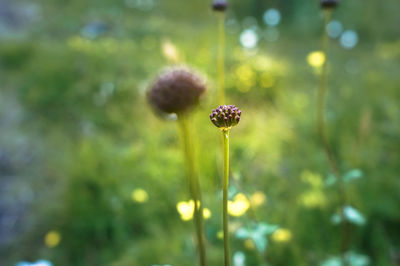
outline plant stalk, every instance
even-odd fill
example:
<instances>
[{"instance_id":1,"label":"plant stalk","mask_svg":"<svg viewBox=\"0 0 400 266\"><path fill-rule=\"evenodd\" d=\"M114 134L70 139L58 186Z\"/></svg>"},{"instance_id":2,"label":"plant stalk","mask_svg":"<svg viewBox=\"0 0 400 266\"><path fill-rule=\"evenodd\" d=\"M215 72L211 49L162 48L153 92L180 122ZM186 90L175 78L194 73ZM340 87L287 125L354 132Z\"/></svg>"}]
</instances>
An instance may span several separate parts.
<instances>
[{"instance_id":1,"label":"plant stalk","mask_svg":"<svg viewBox=\"0 0 400 266\"><path fill-rule=\"evenodd\" d=\"M338 188L340 204L342 223L341 243L342 263L344 265L348 265L344 257L349 245L350 237L350 230L348 221L345 219L344 208L347 204L347 200L345 188L343 180L339 168L332 151L327 138L326 127L326 123L324 113L325 109L326 91L327 63L327 55L329 43L328 35L324 32L322 38L322 50L325 56L325 60L322 66L319 85L317 100L317 121L318 133L323 146L324 151L330 168L338 183ZM324 31L328 23L331 17L332 10L325 10L324 15Z\"/></svg>"},{"instance_id":2,"label":"plant stalk","mask_svg":"<svg viewBox=\"0 0 400 266\"><path fill-rule=\"evenodd\" d=\"M218 14L218 54L217 63L218 73L217 71L218 79L218 104L223 105L225 101L225 95L224 91L225 83L225 16L224 12L219 12L222 14Z\"/></svg>"},{"instance_id":3,"label":"plant stalk","mask_svg":"<svg viewBox=\"0 0 400 266\"><path fill-rule=\"evenodd\" d=\"M184 151L186 163L187 174L190 194L194 202L194 222L196 231L197 241L197 247L199 255L199 265L203 266L207 265L206 261L205 240L204 231L203 210L200 185L198 172L195 166L194 153L192 138L188 117L184 115L178 115L178 121L181 134L183 141Z\"/></svg>"},{"instance_id":4,"label":"plant stalk","mask_svg":"<svg viewBox=\"0 0 400 266\"><path fill-rule=\"evenodd\" d=\"M229 129L222 129L223 137L223 152L224 156L223 175L223 224L224 246L224 256L225 266L230 266L230 259L229 242L228 211L228 198L229 176Z\"/></svg>"}]
</instances>

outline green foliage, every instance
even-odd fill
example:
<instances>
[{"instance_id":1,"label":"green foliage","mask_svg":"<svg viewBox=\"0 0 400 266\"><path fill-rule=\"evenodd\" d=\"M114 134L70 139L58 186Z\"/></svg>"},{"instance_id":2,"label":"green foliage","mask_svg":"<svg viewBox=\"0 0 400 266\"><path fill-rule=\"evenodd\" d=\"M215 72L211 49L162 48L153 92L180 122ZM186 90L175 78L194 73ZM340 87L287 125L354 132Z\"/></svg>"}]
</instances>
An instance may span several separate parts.
<instances>
[{"instance_id":1,"label":"green foliage","mask_svg":"<svg viewBox=\"0 0 400 266\"><path fill-rule=\"evenodd\" d=\"M14 27L15 35L5 36L0 46L0 74L2 81L0 93L0 180L1 224L7 229L0 229L0 265L13 265L18 261L48 259L56 265L167 265L192 266L196 258L192 221L181 221L176 204L189 199L177 126L174 120L162 120L153 114L144 97L149 82L160 69L175 62L187 63L205 73L210 88L200 107L193 114L196 150L205 207L211 211L211 217L205 222L209 265L222 265L223 244L218 234L221 229L221 180L220 133L209 121L209 110L216 105L216 19L207 1L67 1L44 0L37 4L41 14L35 21ZM255 17L260 35L267 27L261 24L263 11L271 6L270 1L231 1L227 28L226 81L229 103L238 106L243 112L240 125L231 132L231 194L243 193L250 201L255 192L266 194L266 202L250 208L245 215L231 218L232 238L232 255L250 265L338 265L340 249L340 228L331 221L340 222L338 184L331 174L319 142L315 125L317 70L307 64L307 54L320 48L321 21L316 1L275 1L274 6L281 11L280 39L273 44L261 38L257 51L244 50L238 42L244 19L249 16ZM391 0L387 2L343 1L334 16L346 29L353 28L359 33L359 44L351 50L345 50L334 39L329 52L327 113L328 137L344 178L349 202L345 212L352 234L348 259L354 265L390 265L394 263L390 253L399 249L400 191L400 150L399 68L397 2ZM94 21L104 22L108 29L94 38L83 37L81 29ZM287 229L293 237L285 242L275 241L273 225ZM46 235L52 229L61 235L61 241L52 248L44 242ZM140 201L131 194L137 189L146 191L148 199ZM167 43L178 51L177 61L165 53ZM138 3L154 3L151 9Z\"/></svg>"}]
</instances>

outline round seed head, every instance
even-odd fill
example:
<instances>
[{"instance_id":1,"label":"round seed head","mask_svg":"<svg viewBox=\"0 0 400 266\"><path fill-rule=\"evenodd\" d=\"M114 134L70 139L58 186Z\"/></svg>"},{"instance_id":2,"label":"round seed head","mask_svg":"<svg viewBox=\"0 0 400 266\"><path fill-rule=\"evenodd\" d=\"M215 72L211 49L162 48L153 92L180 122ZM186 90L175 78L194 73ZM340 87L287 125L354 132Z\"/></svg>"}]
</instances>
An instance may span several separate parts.
<instances>
[{"instance_id":1,"label":"round seed head","mask_svg":"<svg viewBox=\"0 0 400 266\"><path fill-rule=\"evenodd\" d=\"M220 12L224 12L228 6L228 4L226 0L214 0L212 4L212 9L215 11Z\"/></svg>"},{"instance_id":2,"label":"round seed head","mask_svg":"<svg viewBox=\"0 0 400 266\"><path fill-rule=\"evenodd\" d=\"M221 105L214 109L213 109L210 115L210 119L213 124L219 128L224 129L228 129L238 124L240 120L241 116L241 112L238 108L233 105Z\"/></svg>"},{"instance_id":3,"label":"round seed head","mask_svg":"<svg viewBox=\"0 0 400 266\"><path fill-rule=\"evenodd\" d=\"M340 0L320 0L320 2L321 8L325 9L334 8L338 5L339 1Z\"/></svg>"},{"instance_id":4,"label":"round seed head","mask_svg":"<svg viewBox=\"0 0 400 266\"><path fill-rule=\"evenodd\" d=\"M171 113L175 113L177 114L186 112L198 105L199 102L202 95L206 90L206 86L201 78L191 71L185 68L178 68L176 69L169 70L162 74L154 81L147 94L147 97L152 107L158 112L170 114Z\"/></svg>"}]
</instances>

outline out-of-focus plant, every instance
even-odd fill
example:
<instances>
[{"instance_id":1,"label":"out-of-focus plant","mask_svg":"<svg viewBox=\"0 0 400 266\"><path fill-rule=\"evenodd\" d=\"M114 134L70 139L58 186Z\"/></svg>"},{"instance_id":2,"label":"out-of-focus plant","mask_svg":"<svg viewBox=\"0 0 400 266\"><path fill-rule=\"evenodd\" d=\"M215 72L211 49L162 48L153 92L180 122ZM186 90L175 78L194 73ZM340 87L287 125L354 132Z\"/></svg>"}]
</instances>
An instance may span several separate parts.
<instances>
[{"instance_id":1,"label":"out-of-focus plant","mask_svg":"<svg viewBox=\"0 0 400 266\"><path fill-rule=\"evenodd\" d=\"M228 6L227 0L215 0L212 4L212 9L218 13L218 48L217 65L218 71L217 69L218 91L218 95L217 99L219 104L224 104L225 100L225 91L224 93L225 87L225 11Z\"/></svg>"},{"instance_id":2,"label":"out-of-focus plant","mask_svg":"<svg viewBox=\"0 0 400 266\"><path fill-rule=\"evenodd\" d=\"M333 10L337 7L339 0L321 0L320 3L324 16L324 29L322 39L322 52L310 54L308 60L310 64L318 65L321 67L317 101L317 123L318 133L327 159L332 173L337 181L339 198L340 217L334 216L332 221L335 223L341 223L341 247L342 261L343 265L348 265L348 260L345 255L347 252L349 247L351 235L349 213L353 220L357 220L359 224L362 216L354 209L348 205L348 201L346 193L345 182L339 167L338 162L334 155L328 140L325 117L324 117L327 86L326 82L327 74L328 59L327 55L329 43L329 38L325 31L332 15ZM357 219L353 217L357 215Z\"/></svg>"},{"instance_id":3,"label":"out-of-focus plant","mask_svg":"<svg viewBox=\"0 0 400 266\"><path fill-rule=\"evenodd\" d=\"M190 112L193 108L197 106L206 89L204 82L193 72L185 68L180 68L167 71L159 76L152 85L147 94L148 99L152 107L161 115L175 114L177 117L180 131L183 142L184 155L185 155L189 189L193 201L196 233L197 237L197 244L199 255L199 261L201 266L206 266L206 257L203 215L203 209L199 176L195 161L195 156L191 131L190 126L191 119Z\"/></svg>"}]
</instances>

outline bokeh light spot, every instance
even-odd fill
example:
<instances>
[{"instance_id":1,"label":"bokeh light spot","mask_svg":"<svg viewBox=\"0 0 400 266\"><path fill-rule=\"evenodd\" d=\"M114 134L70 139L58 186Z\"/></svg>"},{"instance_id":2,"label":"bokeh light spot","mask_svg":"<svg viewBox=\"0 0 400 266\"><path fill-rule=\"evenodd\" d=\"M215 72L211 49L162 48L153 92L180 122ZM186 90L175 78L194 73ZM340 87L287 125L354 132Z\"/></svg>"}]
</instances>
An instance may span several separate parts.
<instances>
[{"instance_id":1,"label":"bokeh light spot","mask_svg":"<svg viewBox=\"0 0 400 266\"><path fill-rule=\"evenodd\" d=\"M271 8L266 11L263 16L264 23L270 26L274 26L278 25L281 19L281 15L279 11L277 9Z\"/></svg>"},{"instance_id":2,"label":"bokeh light spot","mask_svg":"<svg viewBox=\"0 0 400 266\"><path fill-rule=\"evenodd\" d=\"M54 248L54 247L58 246L61 240L61 236L59 232L54 230L51 230L45 235L44 242L46 246L50 248Z\"/></svg>"},{"instance_id":3,"label":"bokeh light spot","mask_svg":"<svg viewBox=\"0 0 400 266\"><path fill-rule=\"evenodd\" d=\"M240 35L240 42L243 47L250 49L256 47L259 38L255 30L253 29L245 29Z\"/></svg>"},{"instance_id":4,"label":"bokeh light spot","mask_svg":"<svg viewBox=\"0 0 400 266\"><path fill-rule=\"evenodd\" d=\"M261 205L265 203L267 199L266 196L263 192L259 191L257 191L251 195L250 200L251 204L256 207Z\"/></svg>"},{"instance_id":5,"label":"bokeh light spot","mask_svg":"<svg viewBox=\"0 0 400 266\"><path fill-rule=\"evenodd\" d=\"M292 238L292 234L290 230L281 228L279 229L277 229L272 235L272 239L276 242L282 242L280 243L289 242Z\"/></svg>"},{"instance_id":6,"label":"bokeh light spot","mask_svg":"<svg viewBox=\"0 0 400 266\"><path fill-rule=\"evenodd\" d=\"M168 40L164 40L162 43L162 52L165 58L170 61L175 63L179 61L179 53L177 48L172 42Z\"/></svg>"},{"instance_id":7,"label":"bokeh light spot","mask_svg":"<svg viewBox=\"0 0 400 266\"><path fill-rule=\"evenodd\" d=\"M204 208L203 211L203 216L205 220L206 218L206 220L210 218L212 214L210 210L208 208Z\"/></svg>"},{"instance_id":8,"label":"bokeh light spot","mask_svg":"<svg viewBox=\"0 0 400 266\"><path fill-rule=\"evenodd\" d=\"M348 31L344 31L340 38L340 43L342 46L343 47L347 49L350 49L356 46L358 42L358 36L356 32L352 30L346 30Z\"/></svg>"},{"instance_id":9,"label":"bokeh light spot","mask_svg":"<svg viewBox=\"0 0 400 266\"><path fill-rule=\"evenodd\" d=\"M340 22L336 20L333 20L329 22L326 27L326 31L329 37L334 38L335 38L339 37L342 32L343 28L341 23Z\"/></svg>"},{"instance_id":10,"label":"bokeh light spot","mask_svg":"<svg viewBox=\"0 0 400 266\"><path fill-rule=\"evenodd\" d=\"M307 57L307 61L309 65L315 68L318 68L322 66L325 62L325 54L321 51L314 51L310 53L309 53Z\"/></svg>"},{"instance_id":11,"label":"bokeh light spot","mask_svg":"<svg viewBox=\"0 0 400 266\"><path fill-rule=\"evenodd\" d=\"M144 189L138 188L134 190L133 189L131 196L133 201L140 203L143 203L148 201L148 194Z\"/></svg>"}]
</instances>

